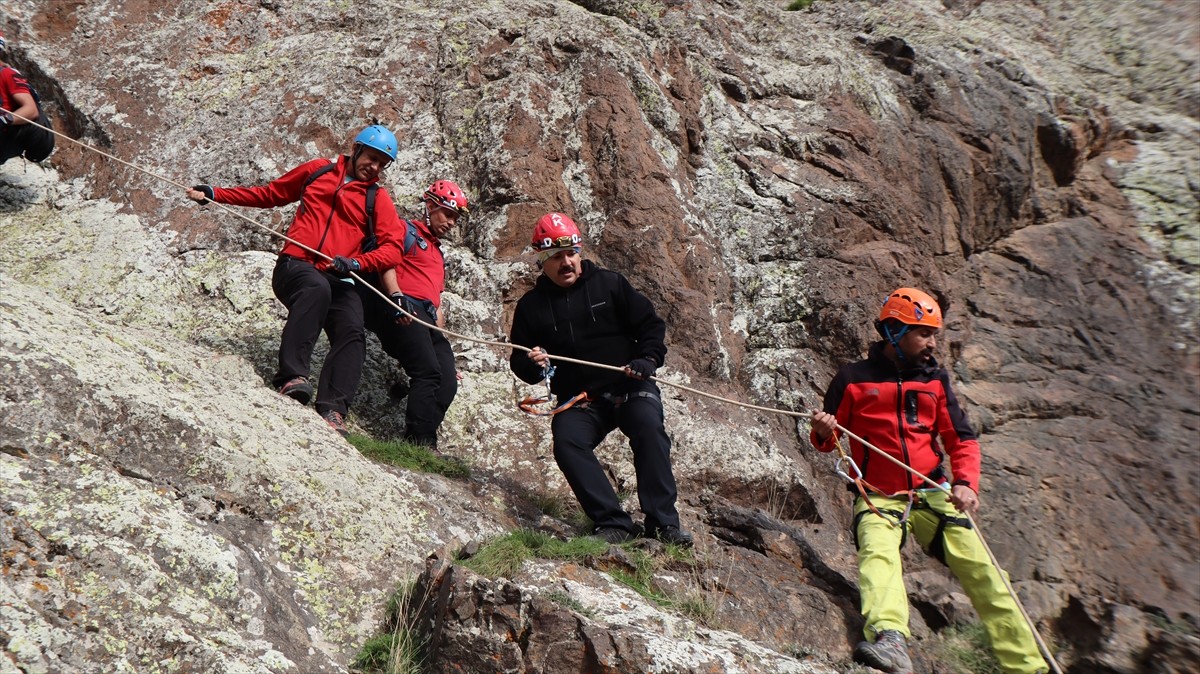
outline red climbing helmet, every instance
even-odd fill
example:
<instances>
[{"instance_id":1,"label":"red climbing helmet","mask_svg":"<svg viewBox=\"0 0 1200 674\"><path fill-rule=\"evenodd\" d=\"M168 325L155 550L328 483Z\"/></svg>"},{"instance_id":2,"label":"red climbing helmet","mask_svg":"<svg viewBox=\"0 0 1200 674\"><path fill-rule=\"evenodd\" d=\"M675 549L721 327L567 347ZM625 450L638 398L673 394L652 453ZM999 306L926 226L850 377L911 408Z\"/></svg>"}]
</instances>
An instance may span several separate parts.
<instances>
[{"instance_id":1,"label":"red climbing helmet","mask_svg":"<svg viewBox=\"0 0 1200 674\"><path fill-rule=\"evenodd\" d=\"M904 287L893 291L887 298L881 308L878 319L879 323L889 319L895 319L906 325L915 326L926 326L938 329L943 328L943 319L942 312L936 300L923 291L913 288Z\"/></svg>"},{"instance_id":2,"label":"red climbing helmet","mask_svg":"<svg viewBox=\"0 0 1200 674\"><path fill-rule=\"evenodd\" d=\"M424 192L422 199L426 202L449 210L464 218L469 215L468 200L464 192L456 183L446 180L437 180Z\"/></svg>"},{"instance_id":3,"label":"red climbing helmet","mask_svg":"<svg viewBox=\"0 0 1200 674\"><path fill-rule=\"evenodd\" d=\"M582 241L579 230L571 218L561 213L551 212L541 217L536 223L532 237L532 247L539 252L558 248L568 248L581 246Z\"/></svg>"}]
</instances>

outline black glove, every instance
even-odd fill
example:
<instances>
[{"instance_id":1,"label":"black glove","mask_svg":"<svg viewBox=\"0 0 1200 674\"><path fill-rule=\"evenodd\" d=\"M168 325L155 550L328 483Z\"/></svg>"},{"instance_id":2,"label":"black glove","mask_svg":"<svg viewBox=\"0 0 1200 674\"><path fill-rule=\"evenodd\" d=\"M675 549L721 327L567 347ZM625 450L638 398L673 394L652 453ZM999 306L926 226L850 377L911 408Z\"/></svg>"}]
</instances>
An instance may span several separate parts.
<instances>
[{"instance_id":1,"label":"black glove","mask_svg":"<svg viewBox=\"0 0 1200 674\"><path fill-rule=\"evenodd\" d=\"M212 187L206 184L200 184L192 187L193 190L202 192L205 196L205 200L198 203L203 205L215 200L214 197L214 192Z\"/></svg>"},{"instance_id":2,"label":"black glove","mask_svg":"<svg viewBox=\"0 0 1200 674\"><path fill-rule=\"evenodd\" d=\"M7 112L0 112L0 124L6 125L10 125L14 121L14 117L11 113Z\"/></svg>"},{"instance_id":3,"label":"black glove","mask_svg":"<svg viewBox=\"0 0 1200 674\"><path fill-rule=\"evenodd\" d=\"M335 256L331 263L332 268L341 274L348 274L352 272L358 272L361 268L361 264L355 259L342 256Z\"/></svg>"},{"instance_id":4,"label":"black glove","mask_svg":"<svg viewBox=\"0 0 1200 674\"><path fill-rule=\"evenodd\" d=\"M420 318L415 300L398 292L390 295L393 303L415 318ZM393 318L398 319L406 318L405 314L395 310Z\"/></svg>"},{"instance_id":5,"label":"black glove","mask_svg":"<svg viewBox=\"0 0 1200 674\"><path fill-rule=\"evenodd\" d=\"M629 376L640 380L644 380L654 376L657 367L652 359L646 358L638 358L633 360L626 366L629 371Z\"/></svg>"}]
</instances>

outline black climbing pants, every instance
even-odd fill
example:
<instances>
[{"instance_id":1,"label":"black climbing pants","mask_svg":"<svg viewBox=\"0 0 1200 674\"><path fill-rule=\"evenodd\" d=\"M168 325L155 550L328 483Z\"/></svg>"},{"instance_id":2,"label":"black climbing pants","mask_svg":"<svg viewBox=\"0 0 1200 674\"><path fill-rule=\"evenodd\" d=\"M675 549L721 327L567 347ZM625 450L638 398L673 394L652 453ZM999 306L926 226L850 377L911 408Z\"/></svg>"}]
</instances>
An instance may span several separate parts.
<instances>
[{"instance_id":1,"label":"black climbing pants","mask_svg":"<svg viewBox=\"0 0 1200 674\"><path fill-rule=\"evenodd\" d=\"M271 277L274 295L290 310L281 336L278 369L272 383L277 388L296 376L309 377L312 353L320 333L323 329L330 342L330 349L322 367L317 388L316 411L322 414L330 410L346 415L360 382L365 354L364 317L360 296L351 282L317 270L309 261L281 254Z\"/></svg>"},{"instance_id":2,"label":"black climbing pants","mask_svg":"<svg viewBox=\"0 0 1200 674\"><path fill-rule=\"evenodd\" d=\"M622 508L615 492L595 454L594 450L613 429L619 428L628 438L633 455L638 495L648 533L667 526L680 526L676 506L677 490L670 459L670 440L664 428L663 409L658 388L651 382L643 382L637 391L618 398L602 398L569 408L554 416L552 423L554 457L585 513L598 528L615 527L633 531L632 518Z\"/></svg>"},{"instance_id":3,"label":"black climbing pants","mask_svg":"<svg viewBox=\"0 0 1200 674\"><path fill-rule=\"evenodd\" d=\"M409 378L409 391L406 404L406 437L421 444L436 446L437 431L457 393L458 386L454 355L450 343L442 333L414 322L408 325L397 324L394 319L394 309L375 295L374 299L366 299L368 328L377 335L385 353L396 359ZM432 303L418 300L417 319L436 325L436 313Z\"/></svg>"}]
</instances>

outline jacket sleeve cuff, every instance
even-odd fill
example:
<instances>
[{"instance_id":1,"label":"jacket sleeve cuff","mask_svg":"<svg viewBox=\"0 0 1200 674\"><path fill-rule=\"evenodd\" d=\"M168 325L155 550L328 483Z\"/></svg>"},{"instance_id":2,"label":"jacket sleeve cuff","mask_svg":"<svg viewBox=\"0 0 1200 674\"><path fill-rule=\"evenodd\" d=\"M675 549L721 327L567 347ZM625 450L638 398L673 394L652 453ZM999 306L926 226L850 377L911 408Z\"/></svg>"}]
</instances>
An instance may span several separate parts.
<instances>
[{"instance_id":1,"label":"jacket sleeve cuff","mask_svg":"<svg viewBox=\"0 0 1200 674\"><path fill-rule=\"evenodd\" d=\"M978 494L979 490L978 486L965 479L958 479L953 482L951 486L966 486L970 488Z\"/></svg>"},{"instance_id":2,"label":"jacket sleeve cuff","mask_svg":"<svg viewBox=\"0 0 1200 674\"><path fill-rule=\"evenodd\" d=\"M836 447L837 431L836 431L823 441L818 437L815 431L810 431L810 441L817 450L823 452L830 452Z\"/></svg>"}]
</instances>

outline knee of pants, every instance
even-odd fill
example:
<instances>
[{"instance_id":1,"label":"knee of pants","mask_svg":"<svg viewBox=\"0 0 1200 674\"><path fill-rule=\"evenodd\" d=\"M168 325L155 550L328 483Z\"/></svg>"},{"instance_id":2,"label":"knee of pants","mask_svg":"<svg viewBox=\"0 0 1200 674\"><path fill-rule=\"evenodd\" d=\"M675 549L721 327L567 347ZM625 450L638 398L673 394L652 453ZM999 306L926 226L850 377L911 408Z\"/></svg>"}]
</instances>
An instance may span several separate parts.
<instances>
[{"instance_id":1,"label":"knee of pants","mask_svg":"<svg viewBox=\"0 0 1200 674\"><path fill-rule=\"evenodd\" d=\"M901 544L904 538L904 530L903 525L894 525L891 521L869 511L859 519L856 530L858 548L860 557L881 555L888 556L894 555L898 557Z\"/></svg>"},{"instance_id":2,"label":"knee of pants","mask_svg":"<svg viewBox=\"0 0 1200 674\"><path fill-rule=\"evenodd\" d=\"M313 308L324 313L332 303L332 291L328 283L318 277L315 283L306 278L302 285L286 289L286 296L280 296L279 299L290 308L297 305L301 305Z\"/></svg>"}]
</instances>

